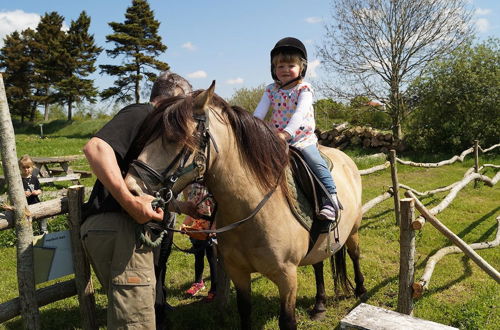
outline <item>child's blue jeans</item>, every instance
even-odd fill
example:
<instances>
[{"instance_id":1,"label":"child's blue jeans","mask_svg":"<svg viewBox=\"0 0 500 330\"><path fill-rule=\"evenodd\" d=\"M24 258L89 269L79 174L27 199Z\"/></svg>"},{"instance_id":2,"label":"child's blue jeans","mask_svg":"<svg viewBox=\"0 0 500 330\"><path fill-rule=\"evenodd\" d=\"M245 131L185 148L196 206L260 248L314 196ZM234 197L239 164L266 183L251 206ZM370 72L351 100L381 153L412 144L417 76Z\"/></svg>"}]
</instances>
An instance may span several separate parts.
<instances>
[{"instance_id":1,"label":"child's blue jeans","mask_svg":"<svg viewBox=\"0 0 500 330\"><path fill-rule=\"evenodd\" d=\"M336 186L334 182L331 174L325 161L322 157L316 145L312 145L300 150L302 153L307 163L312 170L314 174L318 177L325 187L330 194L336 194Z\"/></svg>"}]
</instances>

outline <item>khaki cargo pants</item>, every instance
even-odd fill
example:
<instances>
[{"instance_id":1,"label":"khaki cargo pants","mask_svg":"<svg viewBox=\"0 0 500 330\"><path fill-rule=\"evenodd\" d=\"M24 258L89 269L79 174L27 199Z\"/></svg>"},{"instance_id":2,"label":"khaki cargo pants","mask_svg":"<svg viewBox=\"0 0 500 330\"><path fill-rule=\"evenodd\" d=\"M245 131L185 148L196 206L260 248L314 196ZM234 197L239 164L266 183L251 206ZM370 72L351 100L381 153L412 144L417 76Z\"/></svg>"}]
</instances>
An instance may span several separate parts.
<instances>
[{"instance_id":1,"label":"khaki cargo pants","mask_svg":"<svg viewBox=\"0 0 500 330\"><path fill-rule=\"evenodd\" d=\"M81 236L83 245L95 272L108 297L107 324L107 329L155 329L155 314L154 307L156 282L155 278L152 248L137 244L135 234L136 222L125 213L117 212L107 212L91 216L84 222L81 228Z\"/></svg>"}]
</instances>

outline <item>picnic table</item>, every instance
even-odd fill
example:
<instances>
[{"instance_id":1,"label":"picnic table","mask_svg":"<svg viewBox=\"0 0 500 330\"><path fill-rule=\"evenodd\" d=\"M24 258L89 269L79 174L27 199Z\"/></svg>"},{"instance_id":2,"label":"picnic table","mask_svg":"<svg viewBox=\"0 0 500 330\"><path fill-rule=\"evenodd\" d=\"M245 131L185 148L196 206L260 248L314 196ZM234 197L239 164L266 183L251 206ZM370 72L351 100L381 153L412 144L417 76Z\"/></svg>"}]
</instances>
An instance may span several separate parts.
<instances>
[{"instance_id":1,"label":"picnic table","mask_svg":"<svg viewBox=\"0 0 500 330\"><path fill-rule=\"evenodd\" d=\"M75 184L79 184L79 179L83 176L87 176L91 173L84 171L75 171L70 167L69 162L77 160L83 156L75 155L73 156L45 157L32 157L33 162L35 163L35 167L38 168L39 174L38 174L40 183L50 183L58 181L71 181ZM55 168L54 166L60 166ZM63 174L62 176L58 174Z\"/></svg>"},{"instance_id":2,"label":"picnic table","mask_svg":"<svg viewBox=\"0 0 500 330\"><path fill-rule=\"evenodd\" d=\"M38 176L40 183L51 183L61 181L71 181L75 184L79 184L80 177L89 177L93 174L89 171L75 170L70 167L69 162L81 159L85 156L79 155L73 155L71 156L47 157L31 157L35 165L33 175ZM3 187L5 183L5 179L3 175L0 175L0 187Z\"/></svg>"}]
</instances>

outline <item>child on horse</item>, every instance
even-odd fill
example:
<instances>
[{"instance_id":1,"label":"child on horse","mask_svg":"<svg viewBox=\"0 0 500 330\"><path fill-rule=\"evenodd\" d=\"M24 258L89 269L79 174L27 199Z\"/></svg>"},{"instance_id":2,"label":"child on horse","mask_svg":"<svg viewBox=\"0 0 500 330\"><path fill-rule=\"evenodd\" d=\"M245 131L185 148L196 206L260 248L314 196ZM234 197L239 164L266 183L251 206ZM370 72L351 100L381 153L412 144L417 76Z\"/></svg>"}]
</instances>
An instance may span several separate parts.
<instances>
[{"instance_id":1,"label":"child on horse","mask_svg":"<svg viewBox=\"0 0 500 330\"><path fill-rule=\"evenodd\" d=\"M332 198L323 198L321 209L318 215L319 220L336 220L339 207L336 190L336 186L326 163L320 154L317 145L318 140L315 134L315 122L313 104L313 88L309 83L304 81L307 68L307 52L303 43L295 38L288 37L279 40L271 51L271 75L275 82L267 86L263 95L254 113L255 117L264 119L270 106L272 109L271 124L281 138L301 151L308 165L324 186Z\"/></svg>"}]
</instances>

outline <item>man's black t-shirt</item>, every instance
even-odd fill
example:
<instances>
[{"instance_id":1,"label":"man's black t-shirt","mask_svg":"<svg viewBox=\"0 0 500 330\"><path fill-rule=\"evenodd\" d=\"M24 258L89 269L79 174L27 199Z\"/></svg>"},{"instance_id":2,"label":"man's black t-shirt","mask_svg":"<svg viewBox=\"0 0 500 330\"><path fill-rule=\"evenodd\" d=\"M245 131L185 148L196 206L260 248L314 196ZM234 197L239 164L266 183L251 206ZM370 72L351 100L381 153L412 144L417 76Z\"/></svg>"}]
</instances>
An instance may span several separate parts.
<instances>
[{"instance_id":1,"label":"man's black t-shirt","mask_svg":"<svg viewBox=\"0 0 500 330\"><path fill-rule=\"evenodd\" d=\"M125 176L132 161L137 158L138 152L132 148L133 144L140 132L140 129L144 120L153 109L152 105L148 104L134 104L126 107L119 111L112 120L94 135L108 143L115 152L116 158L123 177ZM107 190L99 180L96 180L88 202L83 207L83 217L84 219L91 215L104 212L123 210L119 204Z\"/></svg>"}]
</instances>

